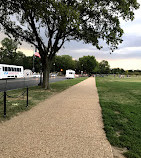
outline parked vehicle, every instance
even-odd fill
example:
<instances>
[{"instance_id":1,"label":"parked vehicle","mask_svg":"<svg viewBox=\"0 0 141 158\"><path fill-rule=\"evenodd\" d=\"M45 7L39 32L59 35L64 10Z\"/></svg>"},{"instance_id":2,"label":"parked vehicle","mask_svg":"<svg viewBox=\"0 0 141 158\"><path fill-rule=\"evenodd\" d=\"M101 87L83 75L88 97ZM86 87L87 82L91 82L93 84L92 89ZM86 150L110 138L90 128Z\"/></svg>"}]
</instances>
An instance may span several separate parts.
<instances>
[{"instance_id":1,"label":"parked vehicle","mask_svg":"<svg viewBox=\"0 0 141 158\"><path fill-rule=\"evenodd\" d=\"M40 78L40 74L35 73L31 76L35 78Z\"/></svg>"},{"instance_id":2,"label":"parked vehicle","mask_svg":"<svg viewBox=\"0 0 141 158\"><path fill-rule=\"evenodd\" d=\"M75 78L75 71L73 70L66 70L66 77L67 79L71 79Z\"/></svg>"},{"instance_id":3,"label":"parked vehicle","mask_svg":"<svg viewBox=\"0 0 141 158\"><path fill-rule=\"evenodd\" d=\"M49 76L54 77L58 76L56 75L58 74L53 73Z\"/></svg>"},{"instance_id":4,"label":"parked vehicle","mask_svg":"<svg viewBox=\"0 0 141 158\"><path fill-rule=\"evenodd\" d=\"M23 68L23 66L10 65L4 64L0 64L0 79L13 78L19 78L24 77Z\"/></svg>"}]
</instances>

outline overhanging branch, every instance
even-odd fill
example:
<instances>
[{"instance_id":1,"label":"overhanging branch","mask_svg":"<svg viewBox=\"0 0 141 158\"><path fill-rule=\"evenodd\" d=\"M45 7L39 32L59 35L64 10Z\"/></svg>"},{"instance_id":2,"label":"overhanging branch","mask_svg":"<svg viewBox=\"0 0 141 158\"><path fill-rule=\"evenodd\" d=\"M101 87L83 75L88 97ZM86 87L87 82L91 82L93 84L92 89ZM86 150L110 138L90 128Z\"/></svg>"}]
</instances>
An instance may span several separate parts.
<instances>
[{"instance_id":1,"label":"overhanging branch","mask_svg":"<svg viewBox=\"0 0 141 158\"><path fill-rule=\"evenodd\" d=\"M38 31L37 33L36 27L34 21L34 17L32 15L32 11L30 15L29 14L30 20L32 22L29 23L32 29L35 36L36 40L38 44L38 48L41 48L39 49L45 50L45 46L43 42L39 36L38 35Z\"/></svg>"}]
</instances>

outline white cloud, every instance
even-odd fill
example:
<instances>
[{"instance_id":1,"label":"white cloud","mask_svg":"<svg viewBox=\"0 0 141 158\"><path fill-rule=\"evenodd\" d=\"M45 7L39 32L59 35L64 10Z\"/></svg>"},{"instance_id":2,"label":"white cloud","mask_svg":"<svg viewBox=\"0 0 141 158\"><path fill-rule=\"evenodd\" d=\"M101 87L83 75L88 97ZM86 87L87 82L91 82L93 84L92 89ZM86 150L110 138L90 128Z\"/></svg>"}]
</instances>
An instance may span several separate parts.
<instances>
[{"instance_id":1,"label":"white cloud","mask_svg":"<svg viewBox=\"0 0 141 158\"><path fill-rule=\"evenodd\" d=\"M127 59L120 59L122 60L116 59L118 60L109 60L109 65L110 63L111 68L124 68L126 70L137 70L137 69L141 70L141 63L140 59L129 59L131 60Z\"/></svg>"},{"instance_id":2,"label":"white cloud","mask_svg":"<svg viewBox=\"0 0 141 158\"><path fill-rule=\"evenodd\" d=\"M123 27L124 31L125 34L129 34L139 36L141 36L141 24L137 23L139 24L134 24L134 22L130 22L132 23L129 23L125 26L127 27Z\"/></svg>"},{"instance_id":3,"label":"white cloud","mask_svg":"<svg viewBox=\"0 0 141 158\"><path fill-rule=\"evenodd\" d=\"M122 55L126 55L129 54L127 55L134 53L132 52L136 52L140 51L141 53L141 47L124 47L124 48L116 50L114 53Z\"/></svg>"},{"instance_id":4,"label":"white cloud","mask_svg":"<svg viewBox=\"0 0 141 158\"><path fill-rule=\"evenodd\" d=\"M141 13L141 7L139 9L134 11L135 15L135 19L132 21L127 21L127 22L123 20L121 20L121 27L123 28L124 32L124 33L129 35L130 33L130 35L141 36L141 15L140 17ZM141 0L138 0L138 4L139 2L141 6L141 1Z\"/></svg>"}]
</instances>

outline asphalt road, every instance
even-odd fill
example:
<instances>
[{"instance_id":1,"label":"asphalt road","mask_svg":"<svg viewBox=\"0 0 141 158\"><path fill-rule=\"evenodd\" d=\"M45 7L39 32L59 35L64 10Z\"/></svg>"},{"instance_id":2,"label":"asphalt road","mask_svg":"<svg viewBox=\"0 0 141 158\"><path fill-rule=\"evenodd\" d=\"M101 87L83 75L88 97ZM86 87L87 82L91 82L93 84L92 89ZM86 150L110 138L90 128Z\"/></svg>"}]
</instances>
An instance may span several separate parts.
<instances>
[{"instance_id":1,"label":"asphalt road","mask_svg":"<svg viewBox=\"0 0 141 158\"><path fill-rule=\"evenodd\" d=\"M4 80L0 80L0 91L10 90L15 89L23 88L29 86L27 87L36 86L39 84L40 80L40 78L22 78L20 79L12 79ZM63 77L51 77L50 79L50 83L55 82L62 81L60 80L64 80L67 78Z\"/></svg>"}]
</instances>

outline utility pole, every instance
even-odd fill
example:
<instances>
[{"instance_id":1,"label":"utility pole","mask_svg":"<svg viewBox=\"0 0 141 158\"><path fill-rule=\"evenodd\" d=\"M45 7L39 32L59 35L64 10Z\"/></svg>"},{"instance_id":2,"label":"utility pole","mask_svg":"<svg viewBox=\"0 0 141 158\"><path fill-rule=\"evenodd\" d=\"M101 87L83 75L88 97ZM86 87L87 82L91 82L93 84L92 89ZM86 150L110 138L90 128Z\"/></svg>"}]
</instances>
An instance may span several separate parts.
<instances>
[{"instance_id":1,"label":"utility pole","mask_svg":"<svg viewBox=\"0 0 141 158\"><path fill-rule=\"evenodd\" d=\"M32 67L33 74L35 70L34 63L35 57L33 52L33 69Z\"/></svg>"}]
</instances>

